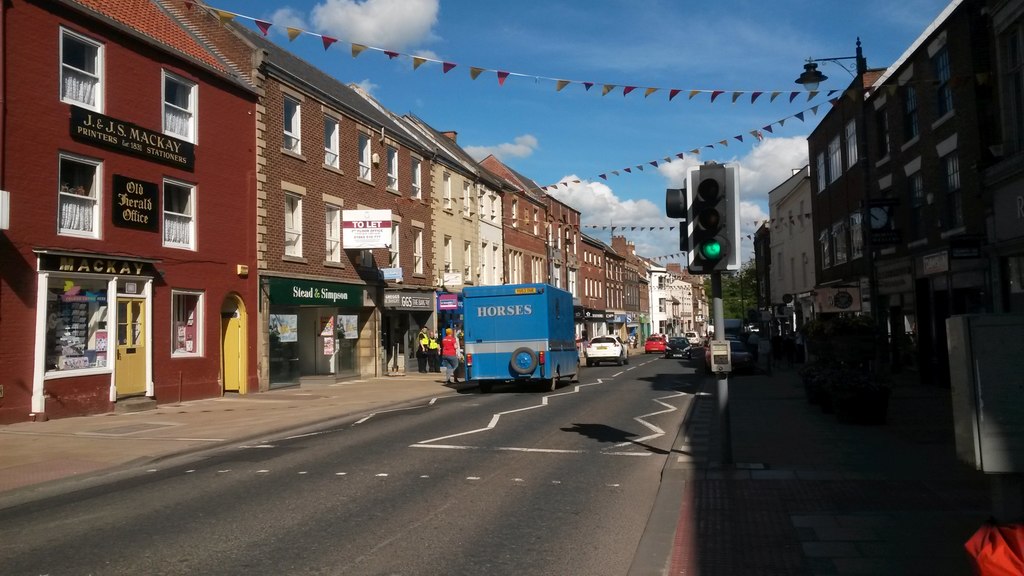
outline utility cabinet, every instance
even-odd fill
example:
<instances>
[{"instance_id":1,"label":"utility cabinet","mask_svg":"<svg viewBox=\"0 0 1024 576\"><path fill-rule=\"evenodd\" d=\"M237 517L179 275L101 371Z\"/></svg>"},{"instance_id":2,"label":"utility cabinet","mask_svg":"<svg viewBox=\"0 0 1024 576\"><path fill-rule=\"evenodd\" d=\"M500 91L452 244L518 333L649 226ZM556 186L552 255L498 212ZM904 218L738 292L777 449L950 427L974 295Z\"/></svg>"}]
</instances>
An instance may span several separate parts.
<instances>
[{"instance_id":1,"label":"utility cabinet","mask_svg":"<svg viewBox=\"0 0 1024 576\"><path fill-rule=\"evenodd\" d=\"M995 315L960 315L946 319L956 451L960 460L986 473L1024 473L1024 315Z\"/></svg>"}]
</instances>

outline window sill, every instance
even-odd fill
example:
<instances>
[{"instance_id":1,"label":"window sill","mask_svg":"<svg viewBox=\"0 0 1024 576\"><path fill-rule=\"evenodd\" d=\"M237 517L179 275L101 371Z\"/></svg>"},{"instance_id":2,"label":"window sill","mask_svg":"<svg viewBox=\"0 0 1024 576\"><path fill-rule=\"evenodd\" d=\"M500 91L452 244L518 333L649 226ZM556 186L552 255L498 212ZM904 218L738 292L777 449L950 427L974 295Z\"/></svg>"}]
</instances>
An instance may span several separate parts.
<instances>
[{"instance_id":1,"label":"window sill","mask_svg":"<svg viewBox=\"0 0 1024 576\"><path fill-rule=\"evenodd\" d=\"M191 352L171 352L171 359L200 359L204 357L203 353Z\"/></svg>"},{"instance_id":2,"label":"window sill","mask_svg":"<svg viewBox=\"0 0 1024 576\"><path fill-rule=\"evenodd\" d=\"M195 252L195 246L180 245L170 244L163 243L162 247L170 249L175 249L191 251Z\"/></svg>"},{"instance_id":3,"label":"window sill","mask_svg":"<svg viewBox=\"0 0 1024 576\"><path fill-rule=\"evenodd\" d=\"M386 191L387 192L396 196L401 196L401 194L399 190L394 188L387 188Z\"/></svg>"},{"instance_id":4,"label":"window sill","mask_svg":"<svg viewBox=\"0 0 1024 576\"><path fill-rule=\"evenodd\" d=\"M933 130L937 128L951 119L955 114L955 110L950 110L941 117L934 121L931 126Z\"/></svg>"},{"instance_id":5,"label":"window sill","mask_svg":"<svg viewBox=\"0 0 1024 576\"><path fill-rule=\"evenodd\" d=\"M370 186L374 186L374 184L372 180L368 180L364 178L358 176L357 181L363 184Z\"/></svg>"},{"instance_id":6,"label":"window sill","mask_svg":"<svg viewBox=\"0 0 1024 576\"><path fill-rule=\"evenodd\" d=\"M324 164L323 167L324 169L337 174L340 175L344 176L344 171L339 168L341 167L338 167L332 166L328 164Z\"/></svg>"},{"instance_id":7,"label":"window sill","mask_svg":"<svg viewBox=\"0 0 1024 576\"><path fill-rule=\"evenodd\" d=\"M282 256L282 261L306 264L308 263L307 259L303 257L286 254Z\"/></svg>"},{"instance_id":8,"label":"window sill","mask_svg":"<svg viewBox=\"0 0 1024 576\"><path fill-rule=\"evenodd\" d=\"M927 238L911 241L907 244L907 248L911 250L926 246L927 246L928 242Z\"/></svg>"},{"instance_id":9,"label":"window sill","mask_svg":"<svg viewBox=\"0 0 1024 576\"><path fill-rule=\"evenodd\" d=\"M890 156L887 152L887 154L881 158L875 163L875 167L878 168L883 166L889 162L890 160Z\"/></svg>"},{"instance_id":10,"label":"window sill","mask_svg":"<svg viewBox=\"0 0 1024 576\"><path fill-rule=\"evenodd\" d=\"M281 153L287 156L292 157L303 162L306 162L306 158L300 153L295 152L286 148L282 147L281 149Z\"/></svg>"},{"instance_id":11,"label":"window sill","mask_svg":"<svg viewBox=\"0 0 1024 576\"><path fill-rule=\"evenodd\" d=\"M113 366L85 368L72 370L56 371L48 371L44 373L44 380L58 379L93 375L100 374L109 374L112 372Z\"/></svg>"},{"instance_id":12,"label":"window sill","mask_svg":"<svg viewBox=\"0 0 1024 576\"><path fill-rule=\"evenodd\" d=\"M940 238L945 240L949 238L965 234L966 230L965 226L960 225L956 228L940 233Z\"/></svg>"},{"instance_id":13,"label":"window sill","mask_svg":"<svg viewBox=\"0 0 1024 576\"><path fill-rule=\"evenodd\" d=\"M324 261L323 266L327 268L346 269L346 265L344 263L336 261Z\"/></svg>"},{"instance_id":14,"label":"window sill","mask_svg":"<svg viewBox=\"0 0 1024 576\"><path fill-rule=\"evenodd\" d=\"M920 136L916 135L908 141L901 145L901 152L904 152L911 147L918 143Z\"/></svg>"}]
</instances>

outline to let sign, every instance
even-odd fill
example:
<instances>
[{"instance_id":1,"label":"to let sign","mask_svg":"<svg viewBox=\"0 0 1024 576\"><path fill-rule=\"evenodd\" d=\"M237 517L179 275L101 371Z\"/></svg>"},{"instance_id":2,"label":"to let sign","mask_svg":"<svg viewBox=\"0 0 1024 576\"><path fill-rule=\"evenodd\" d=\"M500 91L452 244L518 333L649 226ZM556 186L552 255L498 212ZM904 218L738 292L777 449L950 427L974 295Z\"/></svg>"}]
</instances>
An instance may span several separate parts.
<instances>
[{"instance_id":1,"label":"to let sign","mask_svg":"<svg viewBox=\"0 0 1024 576\"><path fill-rule=\"evenodd\" d=\"M343 210L342 216L343 234L343 249L369 249L390 248L391 242L392 214L390 210Z\"/></svg>"}]
</instances>

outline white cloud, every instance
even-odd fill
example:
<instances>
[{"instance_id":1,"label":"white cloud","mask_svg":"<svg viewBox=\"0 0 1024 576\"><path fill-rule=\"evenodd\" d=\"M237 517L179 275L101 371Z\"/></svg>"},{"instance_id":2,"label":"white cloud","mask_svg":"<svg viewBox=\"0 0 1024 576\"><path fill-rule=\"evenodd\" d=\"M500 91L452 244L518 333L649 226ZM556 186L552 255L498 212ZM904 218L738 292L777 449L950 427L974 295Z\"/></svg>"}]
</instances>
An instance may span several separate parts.
<instances>
[{"instance_id":1,"label":"white cloud","mask_svg":"<svg viewBox=\"0 0 1024 576\"><path fill-rule=\"evenodd\" d=\"M492 154L500 160L505 160L509 158L522 158L530 156L533 152L539 148L539 143L536 137L527 133L526 135L517 136L512 143L504 143L491 146L468 146L464 148L467 154L477 160L481 160Z\"/></svg>"},{"instance_id":2,"label":"white cloud","mask_svg":"<svg viewBox=\"0 0 1024 576\"><path fill-rule=\"evenodd\" d=\"M744 157L739 160L740 170L740 191L742 199L766 201L770 191L792 176L794 170L802 169L808 162L807 142L805 135L785 138L767 138L756 146Z\"/></svg>"},{"instance_id":3,"label":"white cloud","mask_svg":"<svg viewBox=\"0 0 1024 576\"><path fill-rule=\"evenodd\" d=\"M277 9L268 20L275 25L271 30L285 34L288 27L303 30L310 28L301 14L298 10L288 7Z\"/></svg>"},{"instance_id":4,"label":"white cloud","mask_svg":"<svg viewBox=\"0 0 1024 576\"><path fill-rule=\"evenodd\" d=\"M366 93L373 96L374 91L379 87L368 78L354 84Z\"/></svg>"},{"instance_id":5,"label":"white cloud","mask_svg":"<svg viewBox=\"0 0 1024 576\"><path fill-rule=\"evenodd\" d=\"M350 41L368 44L381 48L397 50L433 38L432 28L438 23L439 0L325 0L312 8L311 20L319 31Z\"/></svg>"}]
</instances>

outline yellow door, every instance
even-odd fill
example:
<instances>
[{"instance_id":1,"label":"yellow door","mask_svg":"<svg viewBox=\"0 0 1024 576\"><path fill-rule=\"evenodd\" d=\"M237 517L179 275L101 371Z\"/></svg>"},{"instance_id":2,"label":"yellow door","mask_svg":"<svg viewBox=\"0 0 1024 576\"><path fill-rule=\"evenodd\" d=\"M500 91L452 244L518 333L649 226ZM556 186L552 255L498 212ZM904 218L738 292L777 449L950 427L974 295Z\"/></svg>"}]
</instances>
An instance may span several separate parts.
<instances>
[{"instance_id":1,"label":"yellow door","mask_svg":"<svg viewBox=\"0 0 1024 576\"><path fill-rule=\"evenodd\" d=\"M115 384L118 396L140 395L146 392L145 300L137 298L117 297L117 342L115 366Z\"/></svg>"},{"instance_id":2,"label":"yellow door","mask_svg":"<svg viewBox=\"0 0 1024 576\"><path fill-rule=\"evenodd\" d=\"M222 332L222 374L224 391L245 393L244 382L246 377L243 341L243 333L244 319L240 310L236 310L232 312L222 312L221 324Z\"/></svg>"}]
</instances>

